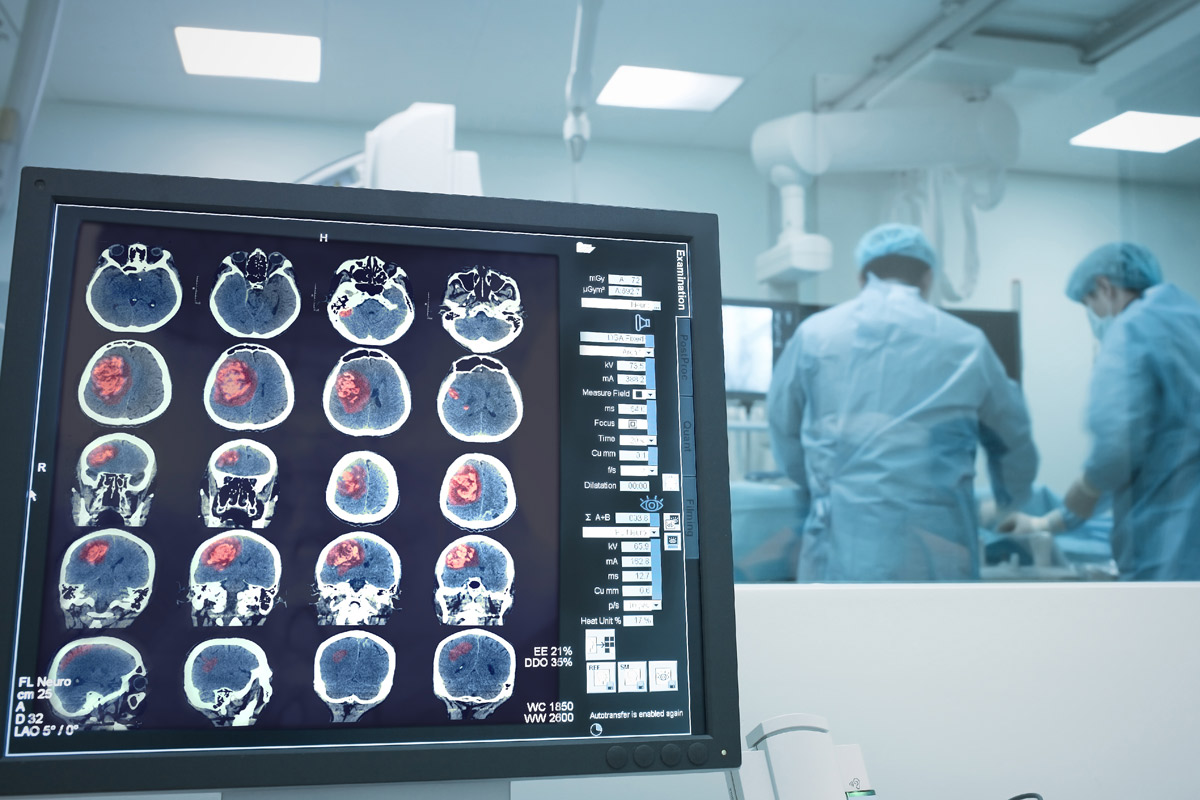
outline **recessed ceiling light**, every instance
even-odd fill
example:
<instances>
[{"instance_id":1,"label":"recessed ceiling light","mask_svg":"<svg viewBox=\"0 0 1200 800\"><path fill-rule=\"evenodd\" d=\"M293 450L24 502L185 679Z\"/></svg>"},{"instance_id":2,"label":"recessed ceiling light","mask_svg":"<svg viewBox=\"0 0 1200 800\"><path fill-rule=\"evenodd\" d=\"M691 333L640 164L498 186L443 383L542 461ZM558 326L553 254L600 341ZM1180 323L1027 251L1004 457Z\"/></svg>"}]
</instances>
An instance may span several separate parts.
<instances>
[{"instance_id":1,"label":"recessed ceiling light","mask_svg":"<svg viewBox=\"0 0 1200 800\"><path fill-rule=\"evenodd\" d=\"M1200 138L1200 117L1129 111L1118 115L1070 139L1071 145L1156 153L1168 152Z\"/></svg>"},{"instance_id":2,"label":"recessed ceiling light","mask_svg":"<svg viewBox=\"0 0 1200 800\"><path fill-rule=\"evenodd\" d=\"M321 44L318 37L187 27L175 27L175 34L184 67L189 74L314 82L319 81Z\"/></svg>"},{"instance_id":3,"label":"recessed ceiling light","mask_svg":"<svg viewBox=\"0 0 1200 800\"><path fill-rule=\"evenodd\" d=\"M731 94L742 84L744 78L738 77L698 73L666 69L628 66L620 66L606 84L596 101L599 105L680 110L713 111L728 99Z\"/></svg>"}]
</instances>

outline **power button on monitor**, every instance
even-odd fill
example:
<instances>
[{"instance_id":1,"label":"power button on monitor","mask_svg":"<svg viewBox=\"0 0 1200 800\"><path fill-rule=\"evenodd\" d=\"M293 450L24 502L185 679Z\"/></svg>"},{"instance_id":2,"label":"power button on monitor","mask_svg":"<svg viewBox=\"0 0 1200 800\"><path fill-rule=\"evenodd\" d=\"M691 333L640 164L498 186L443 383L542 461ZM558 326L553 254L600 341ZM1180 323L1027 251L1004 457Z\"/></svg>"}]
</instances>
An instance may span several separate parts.
<instances>
[{"instance_id":1,"label":"power button on monitor","mask_svg":"<svg viewBox=\"0 0 1200 800\"><path fill-rule=\"evenodd\" d=\"M653 764L655 760L655 751L650 745L640 745L634 749L633 757L636 764L642 768L647 768Z\"/></svg>"},{"instance_id":2,"label":"power button on monitor","mask_svg":"<svg viewBox=\"0 0 1200 800\"><path fill-rule=\"evenodd\" d=\"M689 761L696 766L703 766L707 761L709 757L708 746L700 742L695 742L690 745L687 752Z\"/></svg>"},{"instance_id":3,"label":"power button on monitor","mask_svg":"<svg viewBox=\"0 0 1200 800\"><path fill-rule=\"evenodd\" d=\"M622 769L628 762L628 754L624 747L614 746L607 751L606 760L608 764L612 769L617 770Z\"/></svg>"}]
</instances>

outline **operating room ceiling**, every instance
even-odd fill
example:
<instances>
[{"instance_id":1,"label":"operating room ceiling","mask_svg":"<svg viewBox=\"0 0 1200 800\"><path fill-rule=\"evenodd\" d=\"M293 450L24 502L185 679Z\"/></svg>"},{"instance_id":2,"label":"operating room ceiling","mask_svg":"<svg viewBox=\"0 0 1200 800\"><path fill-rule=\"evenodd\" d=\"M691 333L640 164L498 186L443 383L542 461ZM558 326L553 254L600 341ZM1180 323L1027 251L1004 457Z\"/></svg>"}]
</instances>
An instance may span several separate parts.
<instances>
[{"instance_id":1,"label":"operating room ceiling","mask_svg":"<svg viewBox=\"0 0 1200 800\"><path fill-rule=\"evenodd\" d=\"M460 130L560 137L565 113L564 89L570 62L576 3L569 0L210 0L65 0L45 97L49 100L350 123L366 128L417 100L456 104ZM1010 0L990 6L986 17L956 39L919 61L874 102L881 104L939 102L996 92L1014 104L1022 123L1020 169L1114 178L1133 158L1140 179L1200 184L1200 141L1165 156L1127 155L1069 147L1067 138L1128 108L1200 114L1200 102L1194 78L1200 59L1200 4L1159 0ZM743 76L745 84L715 113L608 108L590 108L593 139L747 150L753 129L765 120L816 106L860 78L948 10L973 3L930 0L605 0L600 12L593 73L596 92L621 63ZM182 70L172 31L180 25L318 35L324 43L321 81L311 84L190 76ZM1126 45L1112 34L1166 7L1168 20ZM1123 45L1093 65L1081 65L1079 57L1112 40ZM23 15L25 0L0 0L14 19Z\"/></svg>"}]
</instances>

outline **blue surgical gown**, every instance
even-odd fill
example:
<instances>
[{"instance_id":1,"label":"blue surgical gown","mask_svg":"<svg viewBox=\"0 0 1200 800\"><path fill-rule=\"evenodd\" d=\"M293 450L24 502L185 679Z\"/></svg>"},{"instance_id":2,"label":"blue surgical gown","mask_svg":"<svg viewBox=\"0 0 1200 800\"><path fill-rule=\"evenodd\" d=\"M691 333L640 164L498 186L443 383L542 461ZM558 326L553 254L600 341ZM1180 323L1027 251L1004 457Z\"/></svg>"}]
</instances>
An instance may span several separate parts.
<instances>
[{"instance_id":1,"label":"blue surgical gown","mask_svg":"<svg viewBox=\"0 0 1200 800\"><path fill-rule=\"evenodd\" d=\"M1093 445L1084 467L1084 477L1093 487L1112 494L1113 516L1112 545L1121 580L1200 580L1200 304L1172 284L1161 284L1148 290L1116 317L1101 342L1091 381L1087 422Z\"/></svg>"},{"instance_id":2,"label":"blue surgical gown","mask_svg":"<svg viewBox=\"0 0 1200 800\"><path fill-rule=\"evenodd\" d=\"M1001 508L1018 508L1029 496L1038 461L1024 399L980 330L926 303L915 288L870 276L859 297L808 318L797 330L776 365L768 397L768 413L773 446L779 464L800 486L802 529L797 578L802 581L898 581L974 579L979 575L977 520L974 492L976 451L981 443L986 451L993 492Z\"/></svg>"}]
</instances>

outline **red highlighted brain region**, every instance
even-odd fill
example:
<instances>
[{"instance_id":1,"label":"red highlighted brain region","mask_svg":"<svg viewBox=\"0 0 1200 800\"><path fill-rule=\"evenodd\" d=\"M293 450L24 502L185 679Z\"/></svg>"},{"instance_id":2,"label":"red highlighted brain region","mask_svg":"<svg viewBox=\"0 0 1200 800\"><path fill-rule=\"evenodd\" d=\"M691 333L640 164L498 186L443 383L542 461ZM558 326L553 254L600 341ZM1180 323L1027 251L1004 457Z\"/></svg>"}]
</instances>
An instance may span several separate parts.
<instances>
[{"instance_id":1,"label":"red highlighted brain region","mask_svg":"<svg viewBox=\"0 0 1200 800\"><path fill-rule=\"evenodd\" d=\"M228 407L238 407L246 405L253 397L258 385L258 376L252 366L244 361L230 358L226 360L217 370L212 399L214 403Z\"/></svg>"}]
</instances>

